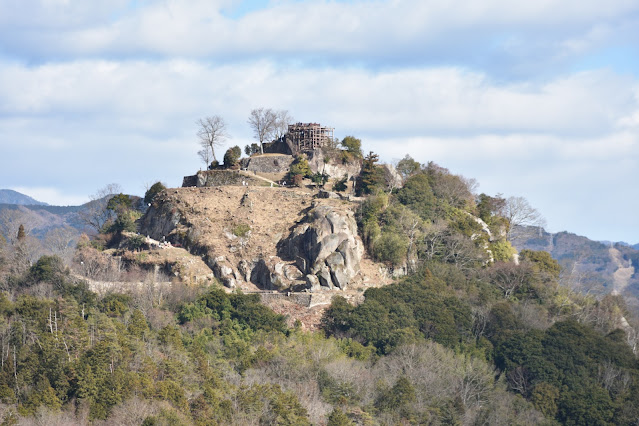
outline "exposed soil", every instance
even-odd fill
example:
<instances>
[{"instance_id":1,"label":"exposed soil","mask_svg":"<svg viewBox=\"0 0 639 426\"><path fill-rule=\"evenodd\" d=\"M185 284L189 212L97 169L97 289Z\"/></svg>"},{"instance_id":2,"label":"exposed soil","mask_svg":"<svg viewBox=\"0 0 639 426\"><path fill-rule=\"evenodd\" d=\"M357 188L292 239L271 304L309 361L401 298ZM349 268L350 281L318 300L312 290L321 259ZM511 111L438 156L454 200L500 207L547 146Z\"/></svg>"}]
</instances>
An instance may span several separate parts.
<instances>
[{"instance_id":1,"label":"exposed soil","mask_svg":"<svg viewBox=\"0 0 639 426\"><path fill-rule=\"evenodd\" d=\"M328 203L338 208L357 209L357 204L345 200L323 199L314 199L314 192L307 189L272 187L241 187L226 186L220 187L186 188L169 189L163 196L164 200L177 208L183 217L176 231L194 242L199 255L213 257L223 256L235 268L243 260L279 257L277 245L280 240L287 237L295 226L306 217L307 212L317 203L322 204ZM361 262L361 271L345 291L339 289L322 291L327 297L331 293L339 294L356 303L363 300L363 291L369 287L376 287L390 283L392 279L385 277L379 265L364 257ZM292 321L298 319L307 330L316 328L326 305L307 308L285 300L269 302L275 311L288 315ZM254 283L238 280L237 288L243 291L260 291ZM285 262L294 263L288 259L281 259ZM163 255L169 256L170 252Z\"/></svg>"},{"instance_id":2,"label":"exposed soil","mask_svg":"<svg viewBox=\"0 0 639 426\"><path fill-rule=\"evenodd\" d=\"M631 261L625 261L620 251L614 247L609 249L610 256L613 262L617 266L617 270L613 274L614 289L613 287L613 294L621 294L629 284L630 278L635 274L635 269L632 265Z\"/></svg>"}]
</instances>

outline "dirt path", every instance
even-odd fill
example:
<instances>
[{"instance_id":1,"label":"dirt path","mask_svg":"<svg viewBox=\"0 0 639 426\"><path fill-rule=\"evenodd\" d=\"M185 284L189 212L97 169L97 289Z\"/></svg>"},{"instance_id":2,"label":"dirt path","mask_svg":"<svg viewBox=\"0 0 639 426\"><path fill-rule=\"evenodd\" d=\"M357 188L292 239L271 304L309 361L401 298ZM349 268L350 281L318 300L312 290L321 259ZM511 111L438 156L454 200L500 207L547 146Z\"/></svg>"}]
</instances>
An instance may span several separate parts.
<instances>
[{"instance_id":1,"label":"dirt path","mask_svg":"<svg viewBox=\"0 0 639 426\"><path fill-rule=\"evenodd\" d=\"M631 261L624 260L620 251L615 248L610 248L609 253L612 261L617 267L617 269L613 275L613 284L614 286L612 294L619 294L623 292L628 285L630 279L635 272L635 268L632 265Z\"/></svg>"},{"instance_id":2,"label":"dirt path","mask_svg":"<svg viewBox=\"0 0 639 426\"><path fill-rule=\"evenodd\" d=\"M259 179L271 184L271 186L275 187L280 185L278 183L259 175L242 170L240 170L240 174L241 174L248 177Z\"/></svg>"}]
</instances>

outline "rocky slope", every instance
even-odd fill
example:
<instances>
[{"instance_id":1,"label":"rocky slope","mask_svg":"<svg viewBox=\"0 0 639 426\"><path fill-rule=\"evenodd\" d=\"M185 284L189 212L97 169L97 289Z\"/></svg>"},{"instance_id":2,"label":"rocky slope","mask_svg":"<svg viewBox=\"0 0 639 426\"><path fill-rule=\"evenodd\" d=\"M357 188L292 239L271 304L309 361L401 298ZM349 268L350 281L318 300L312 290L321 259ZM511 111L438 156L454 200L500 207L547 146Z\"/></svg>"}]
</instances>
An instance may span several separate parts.
<instances>
[{"instance_id":1,"label":"rocky slope","mask_svg":"<svg viewBox=\"0 0 639 426\"><path fill-rule=\"evenodd\" d=\"M201 256L222 283L230 288L238 287L244 290L311 291L338 289L354 289L362 286L385 283L378 270L364 255L363 245L358 236L354 213L357 204L335 199L317 199L309 192L292 188L248 187L225 186L208 188L183 188L166 190L158 197L140 222L140 232L157 240L166 240L183 246L192 253Z\"/></svg>"}]
</instances>

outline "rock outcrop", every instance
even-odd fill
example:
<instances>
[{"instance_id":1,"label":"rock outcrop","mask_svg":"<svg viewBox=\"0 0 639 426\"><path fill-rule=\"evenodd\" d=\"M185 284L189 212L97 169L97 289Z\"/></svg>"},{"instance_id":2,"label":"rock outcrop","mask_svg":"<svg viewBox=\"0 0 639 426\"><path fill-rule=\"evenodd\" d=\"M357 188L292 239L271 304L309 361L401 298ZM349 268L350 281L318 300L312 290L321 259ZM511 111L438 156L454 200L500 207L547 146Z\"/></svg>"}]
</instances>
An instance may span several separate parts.
<instances>
[{"instance_id":1,"label":"rock outcrop","mask_svg":"<svg viewBox=\"0 0 639 426\"><path fill-rule=\"evenodd\" d=\"M165 240L182 246L192 253L201 257L214 273L217 279L229 288L274 290L281 291L317 291L323 289L347 289L358 277L364 249L359 237L353 211L355 204L333 199L313 199L312 194L294 189L221 187L217 188L185 188L168 190L160 195L139 222L140 232L159 241Z\"/></svg>"},{"instance_id":2,"label":"rock outcrop","mask_svg":"<svg viewBox=\"0 0 639 426\"><path fill-rule=\"evenodd\" d=\"M309 212L307 220L295 228L288 239L282 242L288 256L294 259L299 270L306 275L306 281L312 290L321 287L345 289L353 279L360 272L360 263L363 253L363 245L357 234L357 227L352 210L346 209L340 209L331 205L318 205Z\"/></svg>"},{"instance_id":3,"label":"rock outcrop","mask_svg":"<svg viewBox=\"0 0 639 426\"><path fill-rule=\"evenodd\" d=\"M350 179L358 175L361 171L361 160L356 159L347 163L343 163L340 158L330 154L330 153L323 149L314 149L316 150L306 152L308 159L309 167L313 173L324 173L332 178L339 179L345 176Z\"/></svg>"}]
</instances>

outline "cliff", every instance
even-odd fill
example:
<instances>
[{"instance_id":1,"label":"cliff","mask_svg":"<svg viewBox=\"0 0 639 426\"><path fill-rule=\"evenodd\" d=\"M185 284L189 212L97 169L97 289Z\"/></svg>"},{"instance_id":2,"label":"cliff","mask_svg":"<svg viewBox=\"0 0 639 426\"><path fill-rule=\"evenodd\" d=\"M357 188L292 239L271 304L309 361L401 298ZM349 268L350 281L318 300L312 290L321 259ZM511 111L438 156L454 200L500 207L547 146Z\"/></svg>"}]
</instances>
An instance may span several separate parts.
<instances>
[{"instance_id":1,"label":"cliff","mask_svg":"<svg viewBox=\"0 0 639 426\"><path fill-rule=\"evenodd\" d=\"M354 214L357 204L331 199L317 199L309 192L292 188L248 187L226 186L170 189L159 195L140 222L140 232L157 240L166 240L183 246L193 254L201 256L222 283L230 288L239 288L245 291L259 290L302 291L316 292L320 290L352 289L372 283L384 284L385 280L379 276L378 267L364 257L363 245L358 235Z\"/></svg>"}]
</instances>

